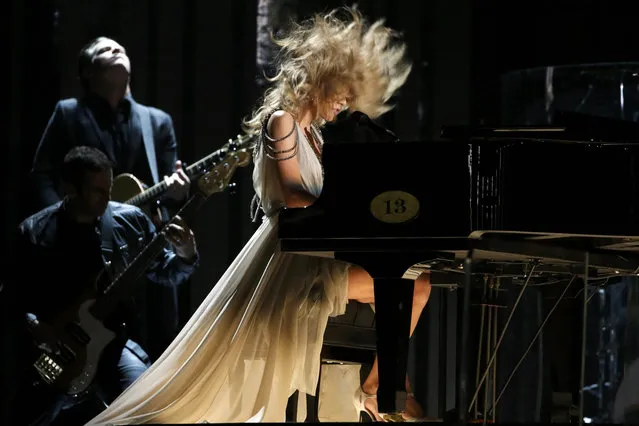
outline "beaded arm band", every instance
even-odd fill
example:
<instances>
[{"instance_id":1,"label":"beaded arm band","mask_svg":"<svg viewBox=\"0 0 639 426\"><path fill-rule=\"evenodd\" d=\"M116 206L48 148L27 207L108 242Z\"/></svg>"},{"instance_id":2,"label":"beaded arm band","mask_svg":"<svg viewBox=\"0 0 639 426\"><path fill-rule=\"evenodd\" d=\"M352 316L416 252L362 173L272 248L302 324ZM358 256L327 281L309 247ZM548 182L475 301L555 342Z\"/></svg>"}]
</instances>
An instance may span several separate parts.
<instances>
[{"instance_id":1,"label":"beaded arm band","mask_svg":"<svg viewBox=\"0 0 639 426\"><path fill-rule=\"evenodd\" d=\"M299 138L296 132L294 144L291 148L281 150L275 149L273 145L278 142L288 138L295 132L296 128L295 122L291 131L283 137L275 139L270 137L266 129L266 122L265 122L262 133L263 147L265 153L267 157L276 161L284 161L293 158L297 154ZM288 154L284 157L277 157L281 154Z\"/></svg>"}]
</instances>

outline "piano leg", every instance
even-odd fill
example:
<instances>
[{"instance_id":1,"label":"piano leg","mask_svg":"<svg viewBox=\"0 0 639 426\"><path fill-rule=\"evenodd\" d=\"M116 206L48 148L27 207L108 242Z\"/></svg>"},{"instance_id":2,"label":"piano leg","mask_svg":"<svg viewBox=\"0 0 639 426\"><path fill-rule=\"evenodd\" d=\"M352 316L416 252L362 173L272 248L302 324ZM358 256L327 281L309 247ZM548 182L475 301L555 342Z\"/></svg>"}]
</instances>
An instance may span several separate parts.
<instances>
[{"instance_id":1,"label":"piano leg","mask_svg":"<svg viewBox=\"0 0 639 426\"><path fill-rule=\"evenodd\" d=\"M398 389L405 389L405 381L407 366L411 316L413 301L414 281L401 278L410 267L422 261L440 257L439 253L425 252L402 252L397 255L386 253L362 252L346 252L336 253L335 258L347 262L358 265L367 271L374 278L374 287L376 318L377 353L378 361L379 385L377 392L378 408L379 413L392 414L397 412L396 401L396 394Z\"/></svg>"},{"instance_id":2,"label":"piano leg","mask_svg":"<svg viewBox=\"0 0 639 426\"><path fill-rule=\"evenodd\" d=\"M412 280L397 278L374 278L375 305L377 318L376 327L379 379L379 386L377 396L379 413L393 413L397 411L396 402L396 390L404 389L409 345L409 337L414 285Z\"/></svg>"}]
</instances>

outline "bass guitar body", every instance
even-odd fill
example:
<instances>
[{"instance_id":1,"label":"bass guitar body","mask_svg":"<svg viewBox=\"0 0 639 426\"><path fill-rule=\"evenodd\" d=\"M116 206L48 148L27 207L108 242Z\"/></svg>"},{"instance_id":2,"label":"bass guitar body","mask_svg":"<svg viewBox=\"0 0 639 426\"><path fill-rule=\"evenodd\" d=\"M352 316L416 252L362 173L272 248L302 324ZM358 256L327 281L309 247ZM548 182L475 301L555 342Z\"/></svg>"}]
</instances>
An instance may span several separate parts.
<instances>
[{"instance_id":1,"label":"bass guitar body","mask_svg":"<svg viewBox=\"0 0 639 426\"><path fill-rule=\"evenodd\" d=\"M115 339L115 333L104 326L102 322L93 316L89 310L95 300L87 299L73 310L67 311L68 315L63 315L56 320L48 323L40 322L34 315L29 320L32 337L35 339L38 355L33 365L42 380L52 388L63 394L76 397L80 396L86 392L94 381L102 354L107 345Z\"/></svg>"}]
</instances>

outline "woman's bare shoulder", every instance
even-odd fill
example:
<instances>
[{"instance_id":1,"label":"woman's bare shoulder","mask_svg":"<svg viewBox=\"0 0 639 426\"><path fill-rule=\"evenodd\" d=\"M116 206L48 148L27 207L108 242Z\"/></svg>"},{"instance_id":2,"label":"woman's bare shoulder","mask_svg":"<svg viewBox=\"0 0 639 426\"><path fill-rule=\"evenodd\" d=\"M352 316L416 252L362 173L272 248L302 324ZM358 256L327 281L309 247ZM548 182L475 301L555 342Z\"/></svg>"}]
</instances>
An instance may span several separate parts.
<instances>
[{"instance_id":1,"label":"woman's bare shoulder","mask_svg":"<svg viewBox=\"0 0 639 426\"><path fill-rule=\"evenodd\" d=\"M277 140L278 139L284 138L289 135L290 135L295 125L295 121L293 116L288 111L278 110L273 113L269 118L267 125L267 132L270 137Z\"/></svg>"}]
</instances>

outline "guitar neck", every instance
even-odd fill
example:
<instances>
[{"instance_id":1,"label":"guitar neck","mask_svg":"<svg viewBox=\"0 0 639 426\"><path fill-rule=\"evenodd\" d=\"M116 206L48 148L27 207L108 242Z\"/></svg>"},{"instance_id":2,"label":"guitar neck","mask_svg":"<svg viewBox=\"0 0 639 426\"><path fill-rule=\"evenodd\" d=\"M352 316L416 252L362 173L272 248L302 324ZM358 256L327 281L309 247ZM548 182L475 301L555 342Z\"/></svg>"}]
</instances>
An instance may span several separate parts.
<instances>
[{"instance_id":1,"label":"guitar neck","mask_svg":"<svg viewBox=\"0 0 639 426\"><path fill-rule=\"evenodd\" d=\"M168 187L164 181L162 181L141 193L137 195L126 201L126 204L134 205L139 207L155 200L162 196L166 191Z\"/></svg>"},{"instance_id":2,"label":"guitar neck","mask_svg":"<svg viewBox=\"0 0 639 426\"><path fill-rule=\"evenodd\" d=\"M191 181L195 179L217 164L218 162L223 160L228 152L228 149L222 148L203 158L184 169L185 173ZM158 199L167 191L168 186L163 180L139 194L126 201L126 204L138 206L142 206Z\"/></svg>"},{"instance_id":3,"label":"guitar neck","mask_svg":"<svg viewBox=\"0 0 639 426\"><path fill-rule=\"evenodd\" d=\"M161 253L164 248L166 243L163 234L166 229L173 221L172 219L161 229L151 241L134 259L121 273L119 273L103 291L91 308L91 312L93 316L100 320L104 320L113 310L117 305L118 301L124 297L130 288L134 286L141 275L145 273L151 262ZM182 215L186 209L194 205L198 207L200 203L193 204L193 200L202 198L198 195L191 195L177 214Z\"/></svg>"},{"instance_id":4,"label":"guitar neck","mask_svg":"<svg viewBox=\"0 0 639 426\"><path fill-rule=\"evenodd\" d=\"M119 301L124 297L126 292L147 269L151 261L160 254L165 245L165 241L163 237L158 234L131 264L106 287L102 294L91 307L91 312L96 319L103 320L111 313Z\"/></svg>"}]
</instances>

